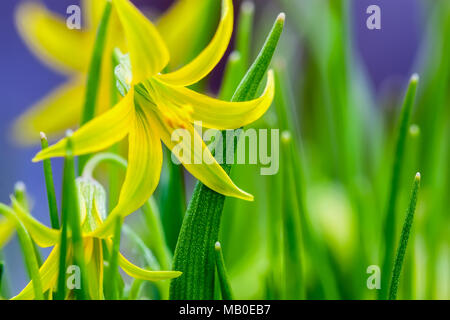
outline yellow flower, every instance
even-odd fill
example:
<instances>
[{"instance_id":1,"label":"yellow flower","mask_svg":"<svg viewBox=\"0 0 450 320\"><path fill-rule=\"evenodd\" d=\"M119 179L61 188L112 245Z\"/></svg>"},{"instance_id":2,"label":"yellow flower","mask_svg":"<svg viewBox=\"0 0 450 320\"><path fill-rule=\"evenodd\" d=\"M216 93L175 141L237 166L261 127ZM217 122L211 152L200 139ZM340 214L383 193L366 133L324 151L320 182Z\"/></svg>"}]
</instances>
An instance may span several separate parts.
<instances>
[{"instance_id":1,"label":"yellow flower","mask_svg":"<svg viewBox=\"0 0 450 320\"><path fill-rule=\"evenodd\" d=\"M92 299L103 299L103 258L102 239L88 235L93 231L102 226L102 222L106 213L105 206L105 193L103 188L99 183L92 179L88 178L78 178L77 180L79 201L80 205L81 225L83 240L85 260L87 271L86 271L89 284L89 294ZM36 220L12 196L12 207L16 216L23 224L37 245L44 248L54 246L48 257L39 270L42 286L44 292L55 289L58 275L59 263L59 254L61 234L61 230L57 230L49 228ZM123 255L119 253L119 265L125 273L132 277L139 279L153 281L171 279L180 276L182 272L172 271L151 271L143 269L131 263ZM13 299L21 300L34 299L33 283L31 282ZM72 250L71 241L68 241L67 256L70 261ZM112 241L109 237L105 239L108 248L112 249Z\"/></svg>"},{"instance_id":2,"label":"yellow flower","mask_svg":"<svg viewBox=\"0 0 450 320\"><path fill-rule=\"evenodd\" d=\"M231 0L223 0L221 20L215 35L207 47L188 64L171 73L161 74L169 59L169 52L162 38L155 27L127 0L112 0L113 6L121 23L125 35L131 63L131 73L124 77L128 92L118 105L91 121L74 133L72 137L74 154L79 155L96 152L106 148L128 135L128 167L118 203L102 226L92 234L99 237L107 236L114 217L120 215L125 216L139 209L148 199L158 185L162 162L161 139L171 150L175 145L171 138L173 131L179 128L187 130L195 141L183 150L191 150L191 155L182 155L179 160L191 174L213 190L224 195L250 200L254 197L238 188L214 158L192 124L193 120L202 122L205 127L219 129L233 129L241 127L254 121L263 115L272 102L274 93L273 73L270 71L265 91L260 98L245 102L224 102L203 95L186 88L202 79L215 67L225 52L231 37L233 25L233 8ZM53 157L64 156L67 139L63 139L56 144L38 153L32 161L37 161ZM203 159L202 164L193 164L187 161L185 156Z\"/></svg>"},{"instance_id":3,"label":"yellow flower","mask_svg":"<svg viewBox=\"0 0 450 320\"><path fill-rule=\"evenodd\" d=\"M18 31L30 49L45 63L57 71L68 75L68 81L49 94L19 117L14 126L14 134L17 140L23 144L30 144L39 142L39 131L46 132L50 139L61 136L66 130L79 124L85 96L85 83L95 39L96 32L106 0L82 0L83 16L86 28L82 30L70 30L66 25L65 19L47 10L42 4L35 2L25 2L20 4L16 13L16 23ZM190 33L191 27L201 21L201 16L210 6L213 0L178 0L161 18L157 25L159 32L165 37L167 46L172 54L172 65L176 66L183 62L181 53L190 54L198 43L195 33ZM111 61L113 47L124 47L123 35L116 16L113 12L110 18L102 65L97 110L98 115L111 108L110 92L113 67Z\"/></svg>"}]
</instances>

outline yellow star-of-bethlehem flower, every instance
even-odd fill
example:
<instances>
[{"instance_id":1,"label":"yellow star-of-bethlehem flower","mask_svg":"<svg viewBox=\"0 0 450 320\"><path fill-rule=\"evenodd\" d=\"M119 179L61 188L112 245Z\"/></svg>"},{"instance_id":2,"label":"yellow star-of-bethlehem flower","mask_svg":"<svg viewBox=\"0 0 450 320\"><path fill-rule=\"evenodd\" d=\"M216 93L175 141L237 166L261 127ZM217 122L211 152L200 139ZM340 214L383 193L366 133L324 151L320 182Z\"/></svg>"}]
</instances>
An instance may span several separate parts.
<instances>
[{"instance_id":1,"label":"yellow star-of-bethlehem flower","mask_svg":"<svg viewBox=\"0 0 450 320\"><path fill-rule=\"evenodd\" d=\"M100 21L106 0L81 0L83 11L82 17L86 27L82 30L72 30L67 27L65 19L49 11L41 3L28 1L20 4L16 13L16 23L19 33L27 45L41 60L52 68L69 76L69 81L53 91L19 117L14 126L14 136L21 144L33 144L39 142L39 132L43 131L51 138L59 137L69 128L79 124L85 96L86 75L88 71L97 28ZM201 16L211 7L211 3L218 0L178 0L159 20L156 26L163 37L171 54L171 68L175 67L186 61L186 55L192 55L201 40L193 30L191 26L200 26ZM124 48L124 42L117 16L114 12L110 17L102 64L97 110L98 115L111 108L110 93L112 89L113 68L112 63L112 51L114 47Z\"/></svg>"},{"instance_id":2,"label":"yellow star-of-bethlehem flower","mask_svg":"<svg viewBox=\"0 0 450 320\"><path fill-rule=\"evenodd\" d=\"M247 102L224 102L195 92L185 87L197 82L206 76L217 64L225 52L231 37L233 26L233 9L232 0L223 0L221 18L217 31L208 46L192 61L174 72L164 74L160 73L169 61L169 52L162 38L152 23L143 16L133 4L126 0L113 0L112 3L120 21L125 36L131 64L131 74L128 78L129 91L115 107L89 122L72 135L74 155L93 153L106 148L128 136L128 167L117 206L112 211L107 219L92 235L98 237L108 237L114 217L120 215L125 216L139 209L148 199L158 185L162 164L162 154L161 141L171 149L177 144L171 138L173 131L179 128L187 130L196 142L184 141L180 142L188 144L183 150L190 150L191 154L177 155L178 159L191 174L213 190L224 195L252 201L253 196L243 191L236 186L215 159L193 126L193 121L201 121L204 127L223 130L239 128L254 121L263 115L271 104L274 94L273 72L269 71L267 85L261 97ZM37 161L65 155L67 139L63 139L54 145L38 153L32 161ZM201 164L191 163L188 159L204 159Z\"/></svg>"},{"instance_id":3,"label":"yellow star-of-bethlehem flower","mask_svg":"<svg viewBox=\"0 0 450 320\"><path fill-rule=\"evenodd\" d=\"M77 179L79 201L80 205L81 227L82 232L86 267L86 274L89 285L89 296L93 299L103 299L103 258L102 239L88 235L101 226L106 213L105 205L106 201L105 191L99 183L90 178L81 177ZM49 228L34 219L32 215L25 210L14 197L11 197L14 215L25 227L37 245L44 248L54 246L48 257L39 270L43 292L50 290L50 295L55 288L58 277L61 231ZM181 275L181 272L175 271L152 271L143 269L133 264L119 253L119 265L125 273L134 278L139 279L153 281L163 280L175 278ZM12 299L23 300L34 299L33 281L31 281L18 295ZM71 241L68 241L67 256L68 262L71 262L71 256L72 252ZM108 248L112 249L112 241L110 237L104 240Z\"/></svg>"}]
</instances>

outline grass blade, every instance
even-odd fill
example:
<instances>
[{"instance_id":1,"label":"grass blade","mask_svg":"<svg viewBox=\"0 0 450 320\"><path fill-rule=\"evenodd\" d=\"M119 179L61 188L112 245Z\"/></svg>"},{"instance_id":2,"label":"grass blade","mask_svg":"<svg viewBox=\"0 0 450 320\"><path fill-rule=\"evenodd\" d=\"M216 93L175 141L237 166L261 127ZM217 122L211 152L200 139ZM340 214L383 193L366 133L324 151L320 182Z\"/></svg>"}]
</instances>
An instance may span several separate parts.
<instances>
[{"instance_id":1,"label":"grass blade","mask_svg":"<svg viewBox=\"0 0 450 320\"><path fill-rule=\"evenodd\" d=\"M230 283L229 282L228 274L226 269L223 255L220 242L216 242L214 247L215 251L215 255L216 267L220 284L221 291L223 300L233 300L233 296Z\"/></svg>"},{"instance_id":2,"label":"grass blade","mask_svg":"<svg viewBox=\"0 0 450 320\"><path fill-rule=\"evenodd\" d=\"M394 252L396 225L396 209L399 187L404 159L404 153L405 147L413 105L415 100L415 96L419 78L417 74L415 74L411 77L400 116L398 132L391 179L390 190L384 227L384 235L385 251L382 270L381 287L380 294L383 299L386 298L388 286L390 270L392 270L392 264Z\"/></svg>"},{"instance_id":3,"label":"grass blade","mask_svg":"<svg viewBox=\"0 0 450 320\"><path fill-rule=\"evenodd\" d=\"M88 72L86 90L84 105L81 120L81 125L85 124L95 116L96 103L100 84L102 61L103 53L106 41L107 29L112 6L111 1L106 1L102 17L100 21L98 29ZM81 173L83 167L90 155L84 155L79 157L79 172Z\"/></svg>"},{"instance_id":4,"label":"grass blade","mask_svg":"<svg viewBox=\"0 0 450 320\"><path fill-rule=\"evenodd\" d=\"M118 260L120 247L121 229L124 220L120 216L116 218L115 228L114 229L113 244L110 255L109 260L108 274L106 276L106 282L109 286L108 290L105 290L105 298L111 300L116 300L120 297L118 284L119 270L119 265Z\"/></svg>"},{"instance_id":5,"label":"grass blade","mask_svg":"<svg viewBox=\"0 0 450 320\"><path fill-rule=\"evenodd\" d=\"M50 217L51 225L53 229L58 229L60 228L58 212L54 183L52 170L51 159L47 159L43 161L44 174L47 193L48 202ZM42 131L40 134L42 150L48 148L48 140L45 134Z\"/></svg>"},{"instance_id":6,"label":"grass blade","mask_svg":"<svg viewBox=\"0 0 450 320\"><path fill-rule=\"evenodd\" d=\"M398 287L401 273L410 233L413 222L416 206L421 177L419 172L415 177L411 197L410 202L405 219L402 230L399 244L396 257L392 274L391 283L389 293L389 299L395 300L397 296Z\"/></svg>"}]
</instances>

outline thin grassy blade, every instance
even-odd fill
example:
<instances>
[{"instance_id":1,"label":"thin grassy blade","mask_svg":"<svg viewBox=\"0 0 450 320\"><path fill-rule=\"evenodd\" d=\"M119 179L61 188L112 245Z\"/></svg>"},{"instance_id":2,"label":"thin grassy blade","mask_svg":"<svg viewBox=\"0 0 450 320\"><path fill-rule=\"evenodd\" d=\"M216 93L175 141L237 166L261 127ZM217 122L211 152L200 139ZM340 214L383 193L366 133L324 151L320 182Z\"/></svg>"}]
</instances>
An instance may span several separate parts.
<instances>
[{"instance_id":1,"label":"thin grassy blade","mask_svg":"<svg viewBox=\"0 0 450 320\"><path fill-rule=\"evenodd\" d=\"M111 300L116 300L120 297L118 285L119 269L118 271L119 265L118 260L120 247L121 229L123 223L123 219L119 215L116 220L114 231L114 235L112 240L113 244L111 250L109 258L109 265L108 272L106 276L105 283L109 285L108 289L105 292L105 298Z\"/></svg>"},{"instance_id":2,"label":"thin grassy blade","mask_svg":"<svg viewBox=\"0 0 450 320\"><path fill-rule=\"evenodd\" d=\"M103 53L106 41L107 29L112 6L111 1L106 1L102 17L99 24L88 73L87 80L85 99L81 120L81 125L85 124L95 116L95 111L100 82ZM89 156L88 154L83 156L79 157L79 172L81 173L83 167Z\"/></svg>"},{"instance_id":3,"label":"thin grassy blade","mask_svg":"<svg viewBox=\"0 0 450 320\"><path fill-rule=\"evenodd\" d=\"M389 293L389 299L394 300L397 298L398 287L404 259L413 222L416 206L420 184L420 180L421 178L420 173L417 173L415 177L411 197L410 202L405 219L402 230L399 244L395 261L393 270L392 275Z\"/></svg>"},{"instance_id":4,"label":"thin grassy blade","mask_svg":"<svg viewBox=\"0 0 450 320\"><path fill-rule=\"evenodd\" d=\"M220 242L216 242L214 249L215 249L215 255L216 267L221 289L222 297L223 300L233 300L233 296L232 291L227 272L221 247Z\"/></svg>"},{"instance_id":5,"label":"thin grassy blade","mask_svg":"<svg viewBox=\"0 0 450 320\"><path fill-rule=\"evenodd\" d=\"M251 42L255 10L253 2L249 1L244 1L241 6L237 25L236 42L236 49L240 54L242 59L240 64L241 66L242 77L249 66L250 61L251 47Z\"/></svg>"},{"instance_id":6,"label":"thin grassy blade","mask_svg":"<svg viewBox=\"0 0 450 320\"><path fill-rule=\"evenodd\" d=\"M382 271L382 281L380 293L382 298L386 298L387 294L390 270L392 270L393 257L395 248L396 216L396 208L398 195L399 185L401 177L402 168L404 161L404 153L411 115L415 99L416 91L419 79L417 74L414 74L410 80L399 120L399 124L391 179L389 188L390 188L384 227L384 236L385 250Z\"/></svg>"},{"instance_id":7,"label":"thin grassy blade","mask_svg":"<svg viewBox=\"0 0 450 320\"><path fill-rule=\"evenodd\" d=\"M57 203L55 191L51 161L50 159L43 160L43 165L45 181L47 193L48 202L49 210L51 225L53 229L59 229L60 227L59 220ZM40 135L41 140L41 144L42 150L46 149L48 146L48 140L45 134L42 131Z\"/></svg>"},{"instance_id":8,"label":"thin grassy blade","mask_svg":"<svg viewBox=\"0 0 450 320\"><path fill-rule=\"evenodd\" d=\"M174 252L186 207L186 200L184 182L183 167L172 162L170 152L167 148L164 148L166 155L165 167L164 169L167 174L165 179L161 181L160 192L161 196L160 201L161 213L161 217L160 217L168 247L172 253Z\"/></svg>"}]
</instances>

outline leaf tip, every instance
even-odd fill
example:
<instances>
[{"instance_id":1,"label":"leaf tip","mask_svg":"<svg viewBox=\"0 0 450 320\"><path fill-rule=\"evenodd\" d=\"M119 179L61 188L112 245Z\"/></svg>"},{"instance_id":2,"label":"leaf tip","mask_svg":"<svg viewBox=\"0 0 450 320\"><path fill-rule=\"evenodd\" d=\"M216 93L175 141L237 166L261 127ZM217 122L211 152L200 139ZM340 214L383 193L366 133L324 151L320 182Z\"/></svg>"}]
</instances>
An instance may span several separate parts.
<instances>
[{"instance_id":1,"label":"leaf tip","mask_svg":"<svg viewBox=\"0 0 450 320\"><path fill-rule=\"evenodd\" d=\"M217 241L214 246L214 247L216 251L220 251L221 249L221 245L219 241Z\"/></svg>"},{"instance_id":2,"label":"leaf tip","mask_svg":"<svg viewBox=\"0 0 450 320\"><path fill-rule=\"evenodd\" d=\"M411 76L410 81L410 83L413 84L417 84L419 81L419 75L416 73L415 73Z\"/></svg>"},{"instance_id":3,"label":"leaf tip","mask_svg":"<svg viewBox=\"0 0 450 320\"><path fill-rule=\"evenodd\" d=\"M283 12L279 14L277 18L277 22L284 23L286 18L286 16L284 12Z\"/></svg>"},{"instance_id":4,"label":"leaf tip","mask_svg":"<svg viewBox=\"0 0 450 320\"><path fill-rule=\"evenodd\" d=\"M421 176L420 172L417 172L415 176L415 181L420 182L421 178Z\"/></svg>"}]
</instances>

